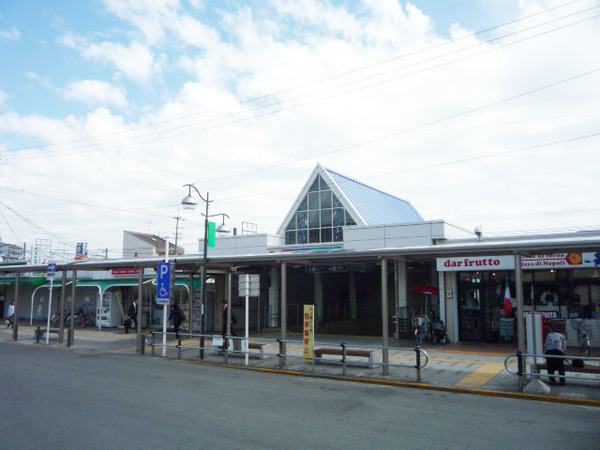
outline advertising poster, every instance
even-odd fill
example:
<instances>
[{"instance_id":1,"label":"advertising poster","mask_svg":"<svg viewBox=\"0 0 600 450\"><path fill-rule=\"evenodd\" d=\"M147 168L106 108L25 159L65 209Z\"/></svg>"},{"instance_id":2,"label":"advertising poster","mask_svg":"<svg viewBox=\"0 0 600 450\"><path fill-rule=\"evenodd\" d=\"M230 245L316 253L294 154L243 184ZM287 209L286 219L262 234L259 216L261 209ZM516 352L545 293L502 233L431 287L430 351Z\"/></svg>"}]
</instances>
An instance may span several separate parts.
<instances>
[{"instance_id":1,"label":"advertising poster","mask_svg":"<svg viewBox=\"0 0 600 450\"><path fill-rule=\"evenodd\" d=\"M312 362L313 360L314 328L314 305L304 305L303 312L303 361L308 362Z\"/></svg>"}]
</instances>

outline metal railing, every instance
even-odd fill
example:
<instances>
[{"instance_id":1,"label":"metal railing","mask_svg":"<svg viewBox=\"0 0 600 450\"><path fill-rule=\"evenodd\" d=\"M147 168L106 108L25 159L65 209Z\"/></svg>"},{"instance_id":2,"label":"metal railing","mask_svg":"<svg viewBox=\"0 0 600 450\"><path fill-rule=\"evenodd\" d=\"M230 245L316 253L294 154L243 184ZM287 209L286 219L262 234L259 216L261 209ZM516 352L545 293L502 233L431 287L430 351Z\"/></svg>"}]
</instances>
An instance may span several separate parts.
<instances>
[{"instance_id":1,"label":"metal railing","mask_svg":"<svg viewBox=\"0 0 600 450\"><path fill-rule=\"evenodd\" d=\"M302 367L310 366L311 371L316 372L316 363L341 363L342 375L346 376L349 367L364 366L371 368L375 366L381 367L383 375L387 375L389 368L407 368L416 370L417 382L421 382L421 371L429 364L429 357L426 351L419 347L411 348L388 347L354 344L343 342L336 343L314 341L314 349L324 350L319 358L314 351L312 361L302 361ZM245 357L245 364L249 365L250 357L258 356L261 360L269 357L278 358L277 367L283 370L287 367L287 359L303 360L302 349L303 341L290 339L253 337L247 343L245 337L231 336L227 339L233 344L224 347L213 345L213 338L222 339L221 335L180 332L178 337L174 340L166 340L166 349L175 349L177 358L181 359L183 350L198 351L198 357L202 358L203 350L213 350L212 356L222 357L227 364L230 356L239 357ZM163 331L152 331L144 336L141 353L145 355L145 346L151 347L151 356L156 356L156 349L163 348ZM384 355L390 351L413 354L413 361L405 363L384 361ZM198 340L197 344L184 343L184 339L189 340ZM175 332L166 332L167 337L176 337ZM269 347L273 348L276 344L277 352L268 351ZM288 343L294 347L295 352L290 351ZM322 357L326 354L339 357ZM357 359L368 357L368 361ZM163 355L168 356L169 351L165 351ZM253 345L260 348L249 349ZM201 346L203 336L205 345ZM359 356L355 350L361 351Z\"/></svg>"},{"instance_id":2,"label":"metal railing","mask_svg":"<svg viewBox=\"0 0 600 450\"><path fill-rule=\"evenodd\" d=\"M504 361L505 370L512 375L532 377L549 377L563 379L570 379L600 382L600 358L575 355L534 354L517 352L507 355ZM566 360L567 364L564 364L565 375L559 375L556 370L553 374L548 374L546 368L548 359L553 359L553 358ZM574 360L579 360L583 362L583 367L579 367L567 365ZM515 365L509 361L516 359L516 362L516 371L511 370ZM568 373L583 374L579 375L568 374ZM540 373L542 369L547 373ZM593 362L589 365L585 362ZM530 370L528 371L526 366L529 366Z\"/></svg>"}]
</instances>

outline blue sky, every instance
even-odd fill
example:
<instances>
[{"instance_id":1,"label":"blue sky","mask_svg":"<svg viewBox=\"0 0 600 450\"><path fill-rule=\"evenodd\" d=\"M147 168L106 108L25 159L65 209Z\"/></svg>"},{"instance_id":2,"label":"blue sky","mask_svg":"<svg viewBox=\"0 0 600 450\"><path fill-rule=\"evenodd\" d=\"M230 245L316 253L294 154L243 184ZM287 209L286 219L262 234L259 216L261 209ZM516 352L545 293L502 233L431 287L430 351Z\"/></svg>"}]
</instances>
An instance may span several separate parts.
<instances>
[{"instance_id":1,"label":"blue sky","mask_svg":"<svg viewBox=\"0 0 600 450\"><path fill-rule=\"evenodd\" d=\"M200 214L178 211L183 184L192 182L216 199L214 209L231 215L234 227L244 221L258 224L259 232L275 232L317 162L411 202L426 219L443 219L471 230L479 224L489 233L600 227L600 204L597 198L599 95L600 37L599 0L428 0L278 1L140 0L46 1L0 2L0 145L0 235L5 242L30 245L37 239L52 239L57 247L71 249L76 242L89 242L91 249L109 249L111 256L119 255L123 230L150 232L173 237L177 214L185 218L180 241L191 251L201 230Z\"/></svg>"}]
</instances>

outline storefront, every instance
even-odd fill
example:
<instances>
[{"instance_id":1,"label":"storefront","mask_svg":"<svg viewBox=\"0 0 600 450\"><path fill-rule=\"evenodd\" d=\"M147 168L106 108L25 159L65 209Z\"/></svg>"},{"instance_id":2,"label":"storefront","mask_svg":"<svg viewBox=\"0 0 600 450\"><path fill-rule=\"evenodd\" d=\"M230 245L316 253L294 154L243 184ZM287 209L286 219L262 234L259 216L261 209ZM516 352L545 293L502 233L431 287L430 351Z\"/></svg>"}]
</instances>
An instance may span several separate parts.
<instances>
[{"instance_id":1,"label":"storefront","mask_svg":"<svg viewBox=\"0 0 600 450\"><path fill-rule=\"evenodd\" d=\"M599 328L600 318L600 271L597 266L600 253L588 253L563 253L527 256L522 257L524 311L539 311L548 319L565 321L570 345L576 345L577 335L574 325L581 319L589 330ZM514 314L516 291L514 269L514 257L508 256L437 258L438 272L455 272L457 290L458 314L458 336L461 341L514 342ZM508 298L513 310L505 309L505 298Z\"/></svg>"}]
</instances>

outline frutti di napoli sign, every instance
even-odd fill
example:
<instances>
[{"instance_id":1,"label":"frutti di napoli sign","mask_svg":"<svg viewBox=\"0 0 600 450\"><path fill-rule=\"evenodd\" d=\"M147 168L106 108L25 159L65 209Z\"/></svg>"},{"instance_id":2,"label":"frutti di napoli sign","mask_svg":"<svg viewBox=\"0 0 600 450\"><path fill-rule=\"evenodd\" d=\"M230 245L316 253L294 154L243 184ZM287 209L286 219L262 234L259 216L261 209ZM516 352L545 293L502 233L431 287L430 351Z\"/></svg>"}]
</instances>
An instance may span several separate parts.
<instances>
[{"instance_id":1,"label":"frutti di napoli sign","mask_svg":"<svg viewBox=\"0 0 600 450\"><path fill-rule=\"evenodd\" d=\"M574 269L581 268L600 267L600 252L589 252L587 253L559 253L542 255L522 256L522 269L532 270L566 268ZM510 255L502 255L500 256L477 256L442 258L437 258L437 269L439 272L450 271L480 271L515 270L514 256Z\"/></svg>"}]
</instances>

